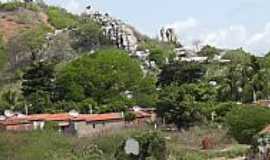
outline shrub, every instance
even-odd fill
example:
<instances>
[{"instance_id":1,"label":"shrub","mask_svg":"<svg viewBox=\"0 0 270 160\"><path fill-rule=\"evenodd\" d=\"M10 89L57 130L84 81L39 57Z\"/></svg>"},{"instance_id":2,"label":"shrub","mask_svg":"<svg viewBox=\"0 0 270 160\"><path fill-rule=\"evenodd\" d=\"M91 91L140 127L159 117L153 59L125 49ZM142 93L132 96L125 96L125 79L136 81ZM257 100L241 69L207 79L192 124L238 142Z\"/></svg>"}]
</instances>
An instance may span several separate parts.
<instances>
[{"instance_id":1,"label":"shrub","mask_svg":"<svg viewBox=\"0 0 270 160\"><path fill-rule=\"evenodd\" d=\"M229 130L232 135L238 142L246 144L250 144L252 141L253 136L255 135L263 129L266 125L270 123L270 109L261 107L251 106L240 106L232 109L232 111L227 114L226 118L226 122L229 128Z\"/></svg>"},{"instance_id":2,"label":"shrub","mask_svg":"<svg viewBox=\"0 0 270 160\"><path fill-rule=\"evenodd\" d=\"M124 117L125 117L125 121L129 121L127 122L134 121L136 119L136 115L134 113L130 112L125 112Z\"/></svg>"},{"instance_id":3,"label":"shrub","mask_svg":"<svg viewBox=\"0 0 270 160\"><path fill-rule=\"evenodd\" d=\"M223 123L227 114L228 113L235 107L237 107L237 104L230 102L220 103L214 102L210 102L210 101L208 102L203 102L199 103L199 105L201 109L202 114L204 115L206 119L211 121L214 120L214 122ZM214 113L214 117L212 117L213 115ZM213 118L215 119L212 119Z\"/></svg>"},{"instance_id":4,"label":"shrub","mask_svg":"<svg viewBox=\"0 0 270 160\"><path fill-rule=\"evenodd\" d=\"M126 140L124 141L116 152L115 157L116 160L127 160L142 159L161 160L166 160L167 154L166 143L164 138L158 132L154 132L150 131L151 132L144 132L138 135L133 137L139 144L139 154L137 155L132 155L134 154L128 155L125 152L125 148Z\"/></svg>"},{"instance_id":5,"label":"shrub","mask_svg":"<svg viewBox=\"0 0 270 160\"><path fill-rule=\"evenodd\" d=\"M60 29L71 27L72 27L76 26L77 22L76 17L70 13L69 13L64 9L63 9L56 7L49 7L47 12L49 19L50 24L52 24L55 28Z\"/></svg>"}]
</instances>

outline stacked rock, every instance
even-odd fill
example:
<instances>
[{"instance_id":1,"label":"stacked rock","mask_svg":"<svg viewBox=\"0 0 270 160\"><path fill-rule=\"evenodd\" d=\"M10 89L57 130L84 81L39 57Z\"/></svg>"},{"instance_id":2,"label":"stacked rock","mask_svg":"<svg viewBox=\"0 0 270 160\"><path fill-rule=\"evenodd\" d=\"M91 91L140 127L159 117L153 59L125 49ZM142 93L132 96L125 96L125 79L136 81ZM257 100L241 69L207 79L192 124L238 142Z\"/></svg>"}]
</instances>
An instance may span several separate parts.
<instances>
[{"instance_id":1,"label":"stacked rock","mask_svg":"<svg viewBox=\"0 0 270 160\"><path fill-rule=\"evenodd\" d=\"M85 14L88 18L89 17L102 26L103 32L103 34L119 48L126 50L129 54L130 56L135 57L141 61L143 63L141 67L145 74L149 71L151 71L158 72L158 68L154 61L150 61L149 59L150 51L148 50L139 50L138 44L139 40L137 36L136 35L136 31L130 26L119 19L115 18L111 16L107 13L103 14L98 11L94 11L91 6L90 6L86 8L87 10Z\"/></svg>"},{"instance_id":2,"label":"stacked rock","mask_svg":"<svg viewBox=\"0 0 270 160\"><path fill-rule=\"evenodd\" d=\"M102 25L103 33L106 37L110 40L119 48L125 49L126 50L130 53L135 53L137 48L137 44L138 42L137 38L134 33L133 29L126 24L120 20L110 16L108 13L102 14L100 12L96 11L97 12L88 12L88 16L90 16L93 20Z\"/></svg>"}]
</instances>

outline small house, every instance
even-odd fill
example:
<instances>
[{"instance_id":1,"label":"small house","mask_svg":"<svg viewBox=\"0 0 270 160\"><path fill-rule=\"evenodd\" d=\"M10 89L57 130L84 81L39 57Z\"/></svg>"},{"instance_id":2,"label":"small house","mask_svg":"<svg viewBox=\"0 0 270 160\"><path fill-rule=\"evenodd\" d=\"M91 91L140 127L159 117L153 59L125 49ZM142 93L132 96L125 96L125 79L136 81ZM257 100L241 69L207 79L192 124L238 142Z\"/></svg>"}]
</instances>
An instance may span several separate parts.
<instances>
[{"instance_id":1,"label":"small house","mask_svg":"<svg viewBox=\"0 0 270 160\"><path fill-rule=\"evenodd\" d=\"M68 113L48 114L38 114L19 116L19 117L15 115L0 119L0 129L8 131L15 131L19 132L23 131L42 130L48 125L53 124L52 128L53 127L62 133L67 134L71 134L76 135L80 137L86 136L99 135L110 132L118 130L122 128L129 127L142 127L149 122L151 122L151 114L141 111L135 111L133 112L136 116L135 120L131 122L126 122L125 118L123 113L117 113L95 114L80 114L73 111Z\"/></svg>"}]
</instances>

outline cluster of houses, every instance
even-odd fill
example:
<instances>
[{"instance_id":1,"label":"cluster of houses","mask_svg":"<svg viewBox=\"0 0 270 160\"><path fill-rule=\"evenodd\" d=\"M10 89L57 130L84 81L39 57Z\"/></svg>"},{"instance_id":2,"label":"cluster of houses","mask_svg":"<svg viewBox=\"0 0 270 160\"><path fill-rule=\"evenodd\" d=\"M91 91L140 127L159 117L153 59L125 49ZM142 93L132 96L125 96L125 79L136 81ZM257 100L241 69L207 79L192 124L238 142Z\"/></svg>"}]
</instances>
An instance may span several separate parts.
<instances>
[{"instance_id":1,"label":"cluster of houses","mask_svg":"<svg viewBox=\"0 0 270 160\"><path fill-rule=\"evenodd\" d=\"M231 60L222 58L227 51L226 50L222 51L220 51L220 55L216 55L213 59L209 59L209 57L205 56L198 56L196 52L194 50L186 48L180 47L182 48L177 48L175 49L176 55L175 61L190 62L195 62L199 63L210 62L215 62L223 64L230 63L231 63Z\"/></svg>"},{"instance_id":2,"label":"cluster of houses","mask_svg":"<svg viewBox=\"0 0 270 160\"><path fill-rule=\"evenodd\" d=\"M127 122L123 112L116 113L94 114L80 114L75 111L70 111L69 113L47 114L41 114L25 115L13 113L14 114L7 113L0 118L0 128L1 130L18 132L38 130L44 130L48 126L53 127L62 133L67 134L77 135L79 137L91 136L96 135L101 135L105 133L116 131L123 128L130 127L143 127L148 124L155 121L155 115L152 109L144 109L137 107L131 111L135 116L135 120L131 122Z\"/></svg>"}]
</instances>

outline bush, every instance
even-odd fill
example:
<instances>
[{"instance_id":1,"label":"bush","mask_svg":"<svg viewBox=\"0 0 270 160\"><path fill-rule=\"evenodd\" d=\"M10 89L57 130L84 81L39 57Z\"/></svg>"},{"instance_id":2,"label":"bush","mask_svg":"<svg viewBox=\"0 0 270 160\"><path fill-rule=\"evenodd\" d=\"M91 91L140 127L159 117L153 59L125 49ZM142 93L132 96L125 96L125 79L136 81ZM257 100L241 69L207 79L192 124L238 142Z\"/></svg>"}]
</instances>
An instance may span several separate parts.
<instances>
[{"instance_id":1,"label":"bush","mask_svg":"<svg viewBox=\"0 0 270 160\"><path fill-rule=\"evenodd\" d=\"M137 155L130 154L132 155L127 155L125 152L125 148L126 140L125 140L116 152L115 157L116 160L129 160L142 159L161 160L166 160L167 154L166 143L164 138L158 132L154 132L150 131L151 132L145 132L133 137L139 144L139 154Z\"/></svg>"},{"instance_id":2,"label":"bush","mask_svg":"<svg viewBox=\"0 0 270 160\"><path fill-rule=\"evenodd\" d=\"M72 27L76 26L77 22L76 17L70 13L69 13L64 9L63 9L56 7L49 7L47 12L49 19L50 24L51 24L57 29L61 29L65 28Z\"/></svg>"},{"instance_id":3,"label":"bush","mask_svg":"<svg viewBox=\"0 0 270 160\"><path fill-rule=\"evenodd\" d=\"M130 122L135 120L136 118L136 114L135 114L131 112L125 112L124 117L125 117L125 121L126 121Z\"/></svg>"},{"instance_id":4,"label":"bush","mask_svg":"<svg viewBox=\"0 0 270 160\"><path fill-rule=\"evenodd\" d=\"M210 101L208 102L203 102L199 103L199 105L201 109L202 114L204 115L206 119L210 121L214 120L214 122L223 123L227 114L228 113L235 107L237 107L237 104L230 102L220 103L214 102L210 102ZM214 117L212 117L213 115L214 113ZM212 119L213 118L215 119Z\"/></svg>"},{"instance_id":5,"label":"bush","mask_svg":"<svg viewBox=\"0 0 270 160\"><path fill-rule=\"evenodd\" d=\"M233 108L232 111L227 114L226 118L226 122L229 128L229 130L233 137L239 142L245 144L250 144L252 141L253 136L255 135L263 129L266 125L270 123L270 109L261 107L251 106L242 106L241 104L241 106Z\"/></svg>"}]
</instances>

